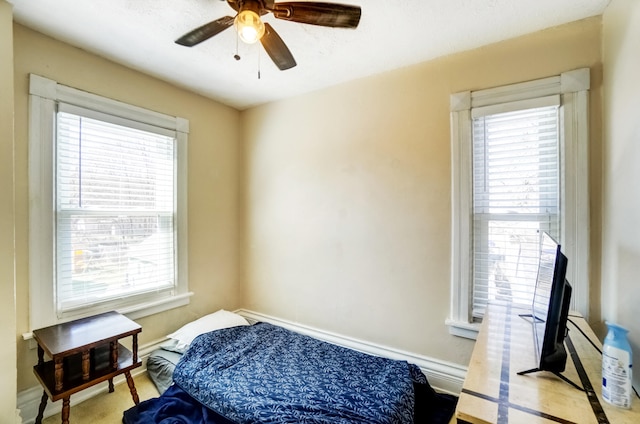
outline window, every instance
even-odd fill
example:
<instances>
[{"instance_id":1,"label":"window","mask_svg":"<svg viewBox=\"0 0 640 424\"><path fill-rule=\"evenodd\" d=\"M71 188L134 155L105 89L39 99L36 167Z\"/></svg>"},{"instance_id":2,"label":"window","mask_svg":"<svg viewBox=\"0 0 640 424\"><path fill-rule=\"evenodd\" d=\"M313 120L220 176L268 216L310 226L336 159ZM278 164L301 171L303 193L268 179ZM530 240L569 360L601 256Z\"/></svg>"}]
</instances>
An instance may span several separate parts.
<instances>
[{"instance_id":1,"label":"window","mask_svg":"<svg viewBox=\"0 0 640 424\"><path fill-rule=\"evenodd\" d=\"M472 200L473 255L472 262L472 318L481 318L488 302L494 300L531 304L533 297L533 287L530 283L536 276L539 240L541 231L547 231L555 238L559 238L560 220L559 174L560 170L558 96L539 99L546 105L521 109L523 105L516 102L513 106L516 110L493 112L491 107L474 109L472 113Z\"/></svg>"},{"instance_id":2,"label":"window","mask_svg":"<svg viewBox=\"0 0 640 424\"><path fill-rule=\"evenodd\" d=\"M142 316L189 303L186 266L186 144L188 124L185 120L127 105L60 85L47 79L31 74L30 89L30 271L31 327L37 328L114 309L134 317Z\"/></svg>"},{"instance_id":3,"label":"window","mask_svg":"<svg viewBox=\"0 0 640 424\"><path fill-rule=\"evenodd\" d=\"M498 300L531 305L536 274L540 232L547 231L558 240L569 259L568 278L574 287L573 307L586 315L588 311L588 207L587 164L587 98L589 82L589 69L581 69L550 78L481 91L457 93L451 96L452 158L452 291L451 316L448 322L452 334L474 338L488 302Z\"/></svg>"}]
</instances>

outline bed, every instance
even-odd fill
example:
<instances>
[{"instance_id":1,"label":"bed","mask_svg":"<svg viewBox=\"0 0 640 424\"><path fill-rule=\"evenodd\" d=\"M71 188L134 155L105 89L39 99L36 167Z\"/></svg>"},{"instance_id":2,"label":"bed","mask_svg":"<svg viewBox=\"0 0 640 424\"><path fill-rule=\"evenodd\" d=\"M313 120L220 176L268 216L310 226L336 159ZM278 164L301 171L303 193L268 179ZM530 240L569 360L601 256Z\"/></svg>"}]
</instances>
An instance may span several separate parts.
<instances>
[{"instance_id":1,"label":"bed","mask_svg":"<svg viewBox=\"0 0 640 424\"><path fill-rule=\"evenodd\" d=\"M227 311L217 311L206 325L195 320L172 335L171 342L151 354L147 362L147 370L162 396L142 402L123 413L124 424L150 424L311 423L448 423L456 404L456 397L435 393L418 367L407 362L374 356L332 344L267 323L248 324L244 318Z\"/></svg>"}]
</instances>

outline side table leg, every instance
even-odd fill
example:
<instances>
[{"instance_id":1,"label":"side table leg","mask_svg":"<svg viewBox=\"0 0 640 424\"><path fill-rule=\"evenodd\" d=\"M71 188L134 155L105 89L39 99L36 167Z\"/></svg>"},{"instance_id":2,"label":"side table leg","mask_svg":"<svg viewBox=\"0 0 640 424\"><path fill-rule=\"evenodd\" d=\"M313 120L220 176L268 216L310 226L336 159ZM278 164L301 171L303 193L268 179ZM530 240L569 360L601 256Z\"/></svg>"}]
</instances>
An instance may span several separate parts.
<instances>
[{"instance_id":1,"label":"side table leg","mask_svg":"<svg viewBox=\"0 0 640 424\"><path fill-rule=\"evenodd\" d=\"M48 400L48 397L45 390L43 393L39 407L38 414L35 421L35 424L41 424L43 416L44 411Z\"/></svg>"},{"instance_id":2,"label":"side table leg","mask_svg":"<svg viewBox=\"0 0 640 424\"><path fill-rule=\"evenodd\" d=\"M64 398L63 399L63 403L61 415L62 420L62 424L69 424L70 406L70 397L68 396Z\"/></svg>"},{"instance_id":3,"label":"side table leg","mask_svg":"<svg viewBox=\"0 0 640 424\"><path fill-rule=\"evenodd\" d=\"M139 398L134 384L134 380L133 380L129 371L126 371L125 374L127 383L134 402L137 406L139 403Z\"/></svg>"},{"instance_id":4,"label":"side table leg","mask_svg":"<svg viewBox=\"0 0 640 424\"><path fill-rule=\"evenodd\" d=\"M132 335L132 346L133 362L134 364L138 362L138 335L137 333Z\"/></svg>"},{"instance_id":5,"label":"side table leg","mask_svg":"<svg viewBox=\"0 0 640 424\"><path fill-rule=\"evenodd\" d=\"M38 361L38 365L42 365L44 362L44 351L42 347L38 344L37 349Z\"/></svg>"},{"instance_id":6,"label":"side table leg","mask_svg":"<svg viewBox=\"0 0 640 424\"><path fill-rule=\"evenodd\" d=\"M109 393L113 393L114 391L114 387L113 380L112 378L108 380L109 385L107 386L109 387L108 391Z\"/></svg>"}]
</instances>

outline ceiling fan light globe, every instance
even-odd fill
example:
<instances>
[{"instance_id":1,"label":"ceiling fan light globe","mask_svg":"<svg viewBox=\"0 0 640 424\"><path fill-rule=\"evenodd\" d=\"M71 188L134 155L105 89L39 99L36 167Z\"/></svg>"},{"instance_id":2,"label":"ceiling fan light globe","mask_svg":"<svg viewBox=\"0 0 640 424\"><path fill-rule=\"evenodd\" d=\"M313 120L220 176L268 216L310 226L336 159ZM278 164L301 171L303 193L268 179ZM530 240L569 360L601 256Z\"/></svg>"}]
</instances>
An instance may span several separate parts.
<instances>
[{"instance_id":1,"label":"ceiling fan light globe","mask_svg":"<svg viewBox=\"0 0 640 424\"><path fill-rule=\"evenodd\" d=\"M237 32L239 36L245 43L252 44L259 40L265 34L265 26L257 13L251 10L243 10L235 17L234 24Z\"/></svg>"}]
</instances>

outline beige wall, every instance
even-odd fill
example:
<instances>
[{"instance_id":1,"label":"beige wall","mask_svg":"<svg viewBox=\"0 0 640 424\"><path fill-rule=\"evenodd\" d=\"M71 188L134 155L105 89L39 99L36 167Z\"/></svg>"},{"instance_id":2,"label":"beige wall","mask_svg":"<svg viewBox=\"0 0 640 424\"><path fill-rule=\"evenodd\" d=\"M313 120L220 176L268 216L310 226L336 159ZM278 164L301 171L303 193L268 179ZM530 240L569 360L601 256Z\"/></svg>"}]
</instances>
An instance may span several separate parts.
<instances>
[{"instance_id":1,"label":"beige wall","mask_svg":"<svg viewBox=\"0 0 640 424\"><path fill-rule=\"evenodd\" d=\"M591 156L592 202L599 205L601 170L601 19L592 18L486 47L260 107L243 112L244 167L244 201L243 300L247 308L335 332L443 360L467 365L473 343L450 335L444 323L449 313L450 291L450 170L449 93L490 87L549 76L580 67L591 67ZM593 263L599 263L600 215L596 209L591 222ZM594 302L599 303L599 285L594 281Z\"/></svg>"},{"instance_id":2,"label":"beige wall","mask_svg":"<svg viewBox=\"0 0 640 424\"><path fill-rule=\"evenodd\" d=\"M14 365L16 361L16 327L15 304L15 282L14 263L15 259L14 240L14 165L13 160L14 140L13 117L14 113L13 90L13 59L12 10L10 5L3 0L0 0L0 191L2 198L0 202L0 323L0 341L0 375L2 375L2 384L0 384L0 417L4 417L4 422L14 422L10 417L16 416L16 370Z\"/></svg>"},{"instance_id":3,"label":"beige wall","mask_svg":"<svg viewBox=\"0 0 640 424\"><path fill-rule=\"evenodd\" d=\"M52 39L15 23L14 27L16 171L17 299L17 334L29 332L28 210L28 73L34 73L73 87L171 115L184 117L190 121L190 132L188 146L189 269L190 289L195 292L190 305L138 320L144 329L139 342L143 345L164 336L189 320L221 308L232 309L240 306L238 283L239 172L237 165L239 158L240 113L236 110L173 86ZM18 391L36 384L31 369L36 361L35 350L29 348L28 343L18 339ZM3 200L0 220L3 224L8 218ZM0 82L4 79L5 71L0 69ZM1 37L0 43L4 43L7 38Z\"/></svg>"},{"instance_id":4,"label":"beige wall","mask_svg":"<svg viewBox=\"0 0 640 424\"><path fill-rule=\"evenodd\" d=\"M603 16L603 53L605 70L604 87L604 176L602 286L602 314L604 319L619 323L629 328L635 364L640 363L640 321L637 308L640 303L640 197L640 57L638 49L640 45L640 2L629 0L613 0ZM640 372L635 371L634 380L637 387L640 382Z\"/></svg>"}]
</instances>

